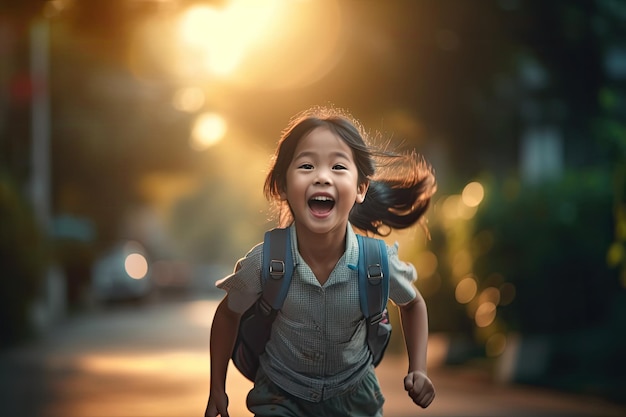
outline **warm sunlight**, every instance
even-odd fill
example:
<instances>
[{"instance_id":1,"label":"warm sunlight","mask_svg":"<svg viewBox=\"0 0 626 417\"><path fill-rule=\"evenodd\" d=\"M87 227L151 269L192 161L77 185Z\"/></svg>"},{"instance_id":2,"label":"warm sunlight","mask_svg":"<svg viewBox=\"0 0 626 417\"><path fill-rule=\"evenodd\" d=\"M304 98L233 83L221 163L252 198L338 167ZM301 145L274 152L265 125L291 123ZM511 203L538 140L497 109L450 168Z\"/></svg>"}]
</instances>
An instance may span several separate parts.
<instances>
[{"instance_id":1,"label":"warm sunlight","mask_svg":"<svg viewBox=\"0 0 626 417\"><path fill-rule=\"evenodd\" d=\"M247 87L280 89L303 86L316 81L332 69L343 54L345 47L347 28L342 23L341 12L336 0L300 1L290 1L266 0L262 2L251 0L233 0L224 2L222 8L211 5L195 5L183 12L179 18L177 34L183 49L189 50L188 54L182 53L185 62L181 67L203 69L205 73L231 83Z\"/></svg>"},{"instance_id":2,"label":"warm sunlight","mask_svg":"<svg viewBox=\"0 0 626 417\"><path fill-rule=\"evenodd\" d=\"M232 0L219 8L199 5L189 8L183 15L180 21L180 33L183 41L204 54L205 66L211 73L218 75L227 75L236 69L245 54L263 34L268 27L278 3L276 0L268 0L261 2L253 0Z\"/></svg>"},{"instance_id":3,"label":"warm sunlight","mask_svg":"<svg viewBox=\"0 0 626 417\"><path fill-rule=\"evenodd\" d=\"M185 87L177 90L174 94L172 102L173 105L177 110L192 113L201 109L206 100L205 94L200 88L194 87Z\"/></svg>"},{"instance_id":4,"label":"warm sunlight","mask_svg":"<svg viewBox=\"0 0 626 417\"><path fill-rule=\"evenodd\" d=\"M295 1L263 0L226 0L220 2L181 4L181 9L174 14L159 14L146 19L135 28L126 54L129 68L137 78L152 79L154 75L162 76L163 72L179 79L190 79L205 85L234 85L248 89L283 89L303 87L317 81L333 69L343 56L352 28L345 20L337 0Z\"/></svg>"}]
</instances>

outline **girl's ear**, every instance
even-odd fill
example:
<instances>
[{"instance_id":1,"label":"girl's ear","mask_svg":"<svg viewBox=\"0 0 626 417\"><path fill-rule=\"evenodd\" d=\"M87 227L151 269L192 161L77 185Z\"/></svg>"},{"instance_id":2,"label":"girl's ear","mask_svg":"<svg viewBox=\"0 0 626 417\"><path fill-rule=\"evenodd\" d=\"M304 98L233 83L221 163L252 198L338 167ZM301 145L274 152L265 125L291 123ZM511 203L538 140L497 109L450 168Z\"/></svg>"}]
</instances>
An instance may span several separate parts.
<instances>
[{"instance_id":1,"label":"girl's ear","mask_svg":"<svg viewBox=\"0 0 626 417\"><path fill-rule=\"evenodd\" d=\"M369 187L369 180L358 185L357 189L357 193L355 201L359 204L363 203L364 200L368 189Z\"/></svg>"}]
</instances>

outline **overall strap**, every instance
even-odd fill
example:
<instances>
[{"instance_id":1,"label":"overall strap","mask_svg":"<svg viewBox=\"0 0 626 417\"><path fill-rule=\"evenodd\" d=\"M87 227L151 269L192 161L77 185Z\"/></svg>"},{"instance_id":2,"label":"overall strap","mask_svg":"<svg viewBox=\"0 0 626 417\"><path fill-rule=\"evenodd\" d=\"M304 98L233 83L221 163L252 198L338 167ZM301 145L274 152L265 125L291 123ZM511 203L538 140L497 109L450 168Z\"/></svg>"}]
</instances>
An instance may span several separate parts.
<instances>
[{"instance_id":1,"label":"overall strap","mask_svg":"<svg viewBox=\"0 0 626 417\"><path fill-rule=\"evenodd\" d=\"M389 294L389 268L385 242L382 240L368 237L356 234L359 245L359 260L358 265L359 287L361 309L364 315L367 319L369 325L376 324L381 321L387 302Z\"/></svg>"},{"instance_id":2,"label":"overall strap","mask_svg":"<svg viewBox=\"0 0 626 417\"><path fill-rule=\"evenodd\" d=\"M282 306L287 294L294 268L291 245L291 237L289 228L276 228L265 232L263 250L261 277L262 281L263 291L260 304L264 313L268 314L273 310L279 310Z\"/></svg>"}]
</instances>

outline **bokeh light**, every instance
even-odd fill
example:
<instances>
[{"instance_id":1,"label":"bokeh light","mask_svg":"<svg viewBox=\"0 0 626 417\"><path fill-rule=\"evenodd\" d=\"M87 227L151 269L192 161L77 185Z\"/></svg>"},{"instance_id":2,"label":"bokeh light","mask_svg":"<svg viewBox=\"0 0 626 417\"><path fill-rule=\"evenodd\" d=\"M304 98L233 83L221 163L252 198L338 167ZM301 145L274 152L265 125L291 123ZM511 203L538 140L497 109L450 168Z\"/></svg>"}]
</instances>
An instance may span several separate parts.
<instances>
[{"instance_id":1,"label":"bokeh light","mask_svg":"<svg viewBox=\"0 0 626 417\"><path fill-rule=\"evenodd\" d=\"M200 115L197 118L192 129L191 140L191 147L195 150L202 151L218 143L225 136L227 129L227 124L223 117L215 113L208 112Z\"/></svg>"},{"instance_id":2,"label":"bokeh light","mask_svg":"<svg viewBox=\"0 0 626 417\"><path fill-rule=\"evenodd\" d=\"M466 304L470 302L476 295L477 291L477 282L473 277L469 276L460 281L457 285L455 289L455 297L457 301L462 304Z\"/></svg>"},{"instance_id":3,"label":"bokeh light","mask_svg":"<svg viewBox=\"0 0 626 417\"><path fill-rule=\"evenodd\" d=\"M464 204L469 207L477 207L482 201L484 197L484 189L482 185L478 182L472 182L467 184L463 190L461 198Z\"/></svg>"},{"instance_id":4,"label":"bokeh light","mask_svg":"<svg viewBox=\"0 0 626 417\"><path fill-rule=\"evenodd\" d=\"M486 327L490 325L495 319L496 315L496 305L492 302L487 301L479 305L475 313L475 322L478 327Z\"/></svg>"},{"instance_id":5,"label":"bokeh light","mask_svg":"<svg viewBox=\"0 0 626 417\"><path fill-rule=\"evenodd\" d=\"M142 279L147 275L148 271L148 263L146 259L142 254L138 253L132 253L126 256L124 265L127 273L131 278L136 279Z\"/></svg>"},{"instance_id":6,"label":"bokeh light","mask_svg":"<svg viewBox=\"0 0 626 417\"><path fill-rule=\"evenodd\" d=\"M447 218L453 219L459 217L458 210L460 200L460 196L456 195L452 195L447 197L443 200L442 209L443 215Z\"/></svg>"},{"instance_id":7,"label":"bokeh light","mask_svg":"<svg viewBox=\"0 0 626 417\"><path fill-rule=\"evenodd\" d=\"M479 302L483 303L484 302L490 302L494 304L494 305L498 305L501 297L500 292L497 288L493 287L488 287L483 290L480 294L479 298Z\"/></svg>"},{"instance_id":8,"label":"bokeh light","mask_svg":"<svg viewBox=\"0 0 626 417\"><path fill-rule=\"evenodd\" d=\"M457 194L446 197L443 203L442 208L443 215L447 218L452 220L455 219L469 220L473 218L477 211L477 206L470 206L465 203L461 195L455 195Z\"/></svg>"}]
</instances>

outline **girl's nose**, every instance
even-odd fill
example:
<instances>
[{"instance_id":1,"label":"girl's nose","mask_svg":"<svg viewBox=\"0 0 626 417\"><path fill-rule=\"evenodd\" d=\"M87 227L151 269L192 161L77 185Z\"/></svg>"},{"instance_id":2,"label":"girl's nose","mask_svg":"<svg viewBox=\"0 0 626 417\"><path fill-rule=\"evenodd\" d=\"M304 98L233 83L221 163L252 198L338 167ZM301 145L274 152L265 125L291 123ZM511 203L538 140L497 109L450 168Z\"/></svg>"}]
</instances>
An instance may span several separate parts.
<instances>
[{"instance_id":1,"label":"girl's nose","mask_svg":"<svg viewBox=\"0 0 626 417\"><path fill-rule=\"evenodd\" d=\"M324 169L317 170L317 174L315 178L315 184L318 185L330 185L331 181L330 176L328 170Z\"/></svg>"}]
</instances>

